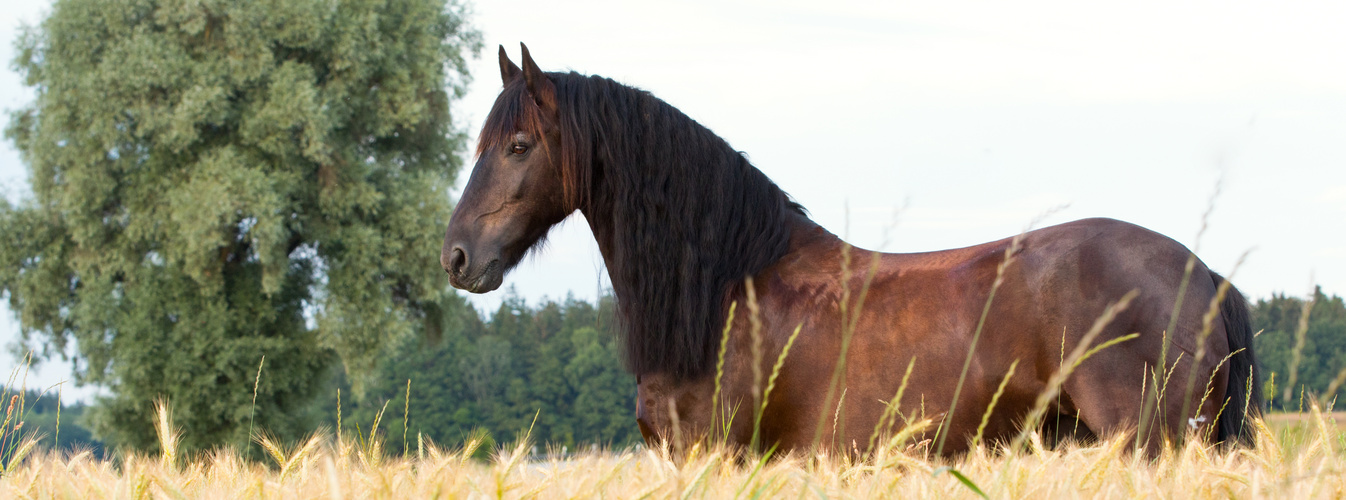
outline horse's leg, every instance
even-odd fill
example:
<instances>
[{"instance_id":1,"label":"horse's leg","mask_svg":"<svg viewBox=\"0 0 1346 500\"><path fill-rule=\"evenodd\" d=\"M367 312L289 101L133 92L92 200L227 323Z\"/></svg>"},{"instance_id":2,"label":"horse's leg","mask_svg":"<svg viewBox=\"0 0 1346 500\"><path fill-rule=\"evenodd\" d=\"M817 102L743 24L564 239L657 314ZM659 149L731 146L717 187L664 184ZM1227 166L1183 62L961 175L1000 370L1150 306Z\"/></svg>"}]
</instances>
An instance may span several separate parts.
<instances>
[{"instance_id":1,"label":"horse's leg","mask_svg":"<svg viewBox=\"0 0 1346 500\"><path fill-rule=\"evenodd\" d=\"M1200 366L1196 366L1194 356L1184 353L1183 359L1178 362L1176 367L1170 366L1171 375L1166 387L1162 387L1162 398L1158 405L1153 405L1151 420L1145 441L1146 449L1153 453L1166 444L1176 443L1188 438L1205 439L1207 435L1214 439L1214 426L1224 398L1228 370L1224 369L1212 374L1221 358L1212 354L1204 355ZM1189 390L1188 381L1194 381ZM1192 370L1197 370L1194 377Z\"/></svg>"},{"instance_id":2,"label":"horse's leg","mask_svg":"<svg viewBox=\"0 0 1346 500\"><path fill-rule=\"evenodd\" d=\"M1091 359L1077 368L1063 386L1062 391L1074 406L1074 415L1090 434L1100 440L1114 439L1120 434L1134 436L1141 417L1142 385L1149 391L1149 385L1144 381L1149 375L1138 369L1121 369L1127 366L1143 367L1141 362L1128 360L1121 362L1098 359ZM1151 453L1157 453L1162 445L1161 439L1146 447ZM1095 358L1104 357L1105 353L1099 353Z\"/></svg>"},{"instance_id":3,"label":"horse's leg","mask_svg":"<svg viewBox=\"0 0 1346 500\"><path fill-rule=\"evenodd\" d=\"M660 374L647 374L637 377L636 422L649 448L670 446L678 450L688 449L692 444L711 436L713 428L711 399L714 385L714 375L691 381L677 381L671 377Z\"/></svg>"},{"instance_id":4,"label":"horse's leg","mask_svg":"<svg viewBox=\"0 0 1346 500\"><path fill-rule=\"evenodd\" d=\"M1121 432L1134 436L1138 429L1146 429L1138 444L1150 455L1157 455L1167 443L1178 442L1188 431L1204 439L1213 425L1224 401L1224 391L1228 369L1223 369L1212 378L1212 371L1219 359L1209 355L1205 356L1200 367L1194 367L1194 357L1183 352L1181 359L1169 363L1169 370L1142 373L1118 368L1125 366L1140 366L1139 362L1106 362L1102 360L1091 360L1077 369L1063 389L1077 407L1080 420L1100 438L1111 439ZM1148 400L1149 425L1141 425L1142 406ZM1187 382L1194 368L1197 372L1191 392L1187 393ZM1157 379L1160 390L1154 391ZM1182 414L1185 407L1188 415Z\"/></svg>"},{"instance_id":5,"label":"horse's leg","mask_svg":"<svg viewBox=\"0 0 1346 500\"><path fill-rule=\"evenodd\" d=\"M1062 401L1062 406L1052 413L1048 413L1043 422L1043 430L1044 444L1054 449L1066 443L1087 444L1096 442L1098 438L1088 426L1080 417L1080 412L1069 401Z\"/></svg>"}]
</instances>

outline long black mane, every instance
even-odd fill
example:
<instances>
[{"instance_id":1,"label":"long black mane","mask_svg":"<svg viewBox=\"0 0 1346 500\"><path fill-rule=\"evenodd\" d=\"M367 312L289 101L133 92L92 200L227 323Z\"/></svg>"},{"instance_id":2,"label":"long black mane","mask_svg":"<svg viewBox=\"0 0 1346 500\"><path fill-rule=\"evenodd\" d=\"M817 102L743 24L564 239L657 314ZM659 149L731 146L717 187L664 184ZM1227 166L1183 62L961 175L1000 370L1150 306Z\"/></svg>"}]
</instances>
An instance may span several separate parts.
<instances>
[{"instance_id":1,"label":"long black mane","mask_svg":"<svg viewBox=\"0 0 1346 500\"><path fill-rule=\"evenodd\" d=\"M741 154L708 129L650 93L601 77L571 73L546 73L555 87L561 142L561 172L569 208L581 210L589 220L607 264L618 306L619 322L627 366L634 374L661 373L683 380L704 376L712 369L731 291L748 277L780 259L787 250L790 236L789 218L803 210ZM542 120L520 77L505 87L482 130L482 149L507 139L519 130L537 134Z\"/></svg>"}]
</instances>

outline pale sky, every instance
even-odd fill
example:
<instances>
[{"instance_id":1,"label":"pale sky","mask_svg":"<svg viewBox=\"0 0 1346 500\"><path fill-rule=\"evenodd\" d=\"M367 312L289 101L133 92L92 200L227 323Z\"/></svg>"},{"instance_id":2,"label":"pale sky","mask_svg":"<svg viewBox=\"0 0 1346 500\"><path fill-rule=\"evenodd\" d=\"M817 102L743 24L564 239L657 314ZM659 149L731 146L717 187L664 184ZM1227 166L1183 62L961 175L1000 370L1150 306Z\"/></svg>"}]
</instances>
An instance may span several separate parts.
<instances>
[{"instance_id":1,"label":"pale sky","mask_svg":"<svg viewBox=\"0 0 1346 500\"><path fill-rule=\"evenodd\" d=\"M455 106L456 118L474 137L500 86L494 51L502 43L517 62L519 41L526 42L541 68L603 75L650 91L719 134L805 206L822 225L861 247L906 252L953 248L1013 236L1039 215L1068 203L1043 221L1048 225L1099 215L1143 225L1195 248L1206 265L1228 275L1243 252L1252 251L1231 279L1252 299L1280 292L1303 296L1315 282L1329 293L1346 294L1346 29L1346 4L1336 2L1129 1L1101 7L1079 2L720 2L518 1L477 3L472 18L487 42L467 97ZM504 282L534 304L544 296L592 299L607 280L591 236L578 214L554 232L545 250L523 262ZM17 23L36 20L43 7L14 1L0 15L0 57L9 62ZM11 201L28 191L24 168L7 141L0 149L0 182ZM0 72L0 107L12 110L31 98L13 72ZM1205 236L1196 238L1207 203L1223 178ZM51 362L37 374L44 381L59 380L69 368ZM495 309L504 294L472 295L478 308ZM0 335L14 337L11 317ZM15 360L0 356L6 374Z\"/></svg>"}]
</instances>

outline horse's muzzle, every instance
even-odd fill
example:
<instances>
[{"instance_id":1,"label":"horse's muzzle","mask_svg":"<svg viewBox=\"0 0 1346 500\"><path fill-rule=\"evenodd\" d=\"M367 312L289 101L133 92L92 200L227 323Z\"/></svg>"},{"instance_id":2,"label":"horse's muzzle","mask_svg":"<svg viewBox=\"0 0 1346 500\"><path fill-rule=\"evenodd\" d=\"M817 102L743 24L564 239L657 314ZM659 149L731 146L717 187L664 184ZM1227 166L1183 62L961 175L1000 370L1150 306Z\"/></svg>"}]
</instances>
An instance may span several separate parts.
<instances>
[{"instance_id":1,"label":"horse's muzzle","mask_svg":"<svg viewBox=\"0 0 1346 500\"><path fill-rule=\"evenodd\" d=\"M497 289L503 283L503 271L498 258L491 259L485 265L475 271L468 253L460 246L454 245L450 250L441 253L441 264L448 275L450 284L456 288L473 293L486 293Z\"/></svg>"}]
</instances>

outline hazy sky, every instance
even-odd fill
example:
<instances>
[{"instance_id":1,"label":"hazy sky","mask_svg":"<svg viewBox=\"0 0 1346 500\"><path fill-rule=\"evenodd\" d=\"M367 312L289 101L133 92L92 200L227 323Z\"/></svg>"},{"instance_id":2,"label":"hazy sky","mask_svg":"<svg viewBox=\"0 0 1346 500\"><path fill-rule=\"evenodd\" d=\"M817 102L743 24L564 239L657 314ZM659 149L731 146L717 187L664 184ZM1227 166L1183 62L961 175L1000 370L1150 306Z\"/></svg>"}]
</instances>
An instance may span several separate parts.
<instances>
[{"instance_id":1,"label":"hazy sky","mask_svg":"<svg viewBox=\"0 0 1346 500\"><path fill-rule=\"evenodd\" d=\"M518 61L518 41L526 42L541 68L603 75L651 91L719 134L810 210L819 223L859 246L890 251L926 251L970 245L1014 235L1038 215L1068 203L1043 222L1048 225L1096 215L1121 219L1156 230L1194 248L1209 267L1229 275L1242 252L1252 250L1232 280L1251 298L1282 292L1303 296L1312 279L1330 293L1346 294L1346 29L1346 4L1339 2L1130 1L1099 8L1075 2L719 2L591 2L517 1L476 3L473 18L486 42L469 95L455 106L456 120L474 136L500 86L494 51L499 43ZM504 282L532 302L544 296L593 298L606 279L591 236L577 215L552 234L547 249L522 263ZM0 15L1 58L10 61L15 28L21 20L33 22L44 8L17 2ZM26 172L8 142L0 150L0 178L11 201L27 192ZM12 109L31 98L11 72L0 73L0 107ZM1203 238L1195 238L1219 179L1223 184ZM471 299L483 310L498 307L503 291ZM40 372L41 380L58 380L69 369L51 363Z\"/></svg>"}]
</instances>

